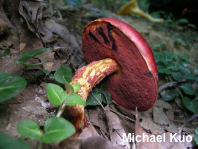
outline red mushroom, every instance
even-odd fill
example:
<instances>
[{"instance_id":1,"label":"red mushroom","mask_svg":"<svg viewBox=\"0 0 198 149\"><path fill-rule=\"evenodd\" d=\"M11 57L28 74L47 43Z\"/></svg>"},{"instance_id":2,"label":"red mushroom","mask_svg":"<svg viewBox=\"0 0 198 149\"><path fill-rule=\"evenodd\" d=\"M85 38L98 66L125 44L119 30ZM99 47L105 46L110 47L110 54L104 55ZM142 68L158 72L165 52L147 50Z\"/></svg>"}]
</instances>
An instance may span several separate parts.
<instances>
[{"instance_id":1,"label":"red mushroom","mask_svg":"<svg viewBox=\"0 0 198 149\"><path fill-rule=\"evenodd\" d=\"M80 96L86 101L87 97L89 93L95 85L99 83L103 78L107 76L107 90L111 95L113 101L118 104L130 109L134 109L137 107L139 111L146 111L153 107L157 99L158 93L158 76L157 69L153 54L148 44L142 36L133 28L129 25L123 22L116 19L110 18L102 18L97 20L96 20L85 26L82 37L82 48L84 55L86 61L89 65L83 67L77 71L76 75L72 78L71 84L78 83L81 85L80 90L76 93ZM74 106L66 107L66 115L70 115L70 120L75 126L79 130L80 130L87 126L88 123L85 118L84 113L84 107L79 105Z\"/></svg>"}]
</instances>

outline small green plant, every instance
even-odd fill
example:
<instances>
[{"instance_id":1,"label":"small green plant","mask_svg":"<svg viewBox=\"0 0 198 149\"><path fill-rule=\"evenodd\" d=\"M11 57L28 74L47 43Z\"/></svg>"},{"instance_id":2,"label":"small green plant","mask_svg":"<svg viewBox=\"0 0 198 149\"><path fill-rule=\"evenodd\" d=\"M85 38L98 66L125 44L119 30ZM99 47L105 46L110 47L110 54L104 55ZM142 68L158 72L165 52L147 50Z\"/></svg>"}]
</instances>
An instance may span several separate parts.
<instances>
[{"instance_id":1,"label":"small green plant","mask_svg":"<svg viewBox=\"0 0 198 149\"><path fill-rule=\"evenodd\" d=\"M110 103L112 102L111 98L111 94L106 91L105 90L107 86L106 82L102 81L104 82L102 82L93 89L92 94L89 94L88 99L87 97L86 105L92 105L90 106L100 105L100 103L102 103L107 104L107 100L109 104ZM104 93L105 92L107 98L105 98ZM97 101L96 99L97 97Z\"/></svg>"},{"instance_id":2,"label":"small green plant","mask_svg":"<svg viewBox=\"0 0 198 149\"><path fill-rule=\"evenodd\" d=\"M81 8L82 7L82 3L81 0L62 0L66 3L64 4L71 5L72 5L78 8Z\"/></svg>"},{"instance_id":3,"label":"small green plant","mask_svg":"<svg viewBox=\"0 0 198 149\"><path fill-rule=\"evenodd\" d=\"M194 88L192 85L193 83L198 81L198 77L197 74L192 74L190 70L186 67L189 66L189 59L185 56L181 56L177 54L171 52L167 50L166 51L154 50L154 54L156 62L158 67L158 71L159 75L167 76L168 82L175 82L174 85L161 91L160 94L162 98L166 101L169 101L180 95L182 97L182 101L186 108L192 112L194 113L198 112L198 109L195 107L198 106L198 87ZM192 102L189 98L189 96L195 98ZM159 44L160 48L161 44Z\"/></svg>"},{"instance_id":4,"label":"small green plant","mask_svg":"<svg viewBox=\"0 0 198 149\"><path fill-rule=\"evenodd\" d=\"M194 139L197 145L198 145L198 126L195 130L195 134Z\"/></svg>"},{"instance_id":5,"label":"small green plant","mask_svg":"<svg viewBox=\"0 0 198 149\"><path fill-rule=\"evenodd\" d=\"M66 106L76 105L77 104L85 106L86 102L79 96L75 93L80 89L80 85L76 84L70 85L65 79L69 79L71 82L71 69L67 66L63 66L59 68L55 74L55 79L59 80L63 79L62 83L64 83L66 88L67 92L63 90L63 88L55 84L49 83L46 88L48 97L49 99L54 105L59 106L59 110L56 116L57 117L52 117L46 120L44 127L44 135L40 129L39 125L35 122L31 120L24 120L19 122L17 126L18 132L23 136L33 140L38 139L42 140L39 148L42 148L43 143L51 143L64 140L65 139L69 137L75 133L75 129L73 125L68 121L63 118L60 117ZM15 139L8 136L4 134L0 134L0 138L3 137L5 138L4 141L0 141L0 148L4 148L4 146L9 146L10 141L16 142L16 143L19 147L17 148L22 148L25 146L26 148L30 148L23 140L19 138ZM21 80L18 81L18 82L14 80L12 75L8 75L7 73L3 73L3 75L2 76L0 71L0 75L4 78L7 76L12 80L12 86L9 86L9 80L8 83L7 88L11 88L15 86L16 83L21 84L19 85L23 84ZM64 75L60 75L61 73L62 71ZM24 78L19 78L22 79L24 82ZM24 88L26 84L22 86ZM6 79L1 79L3 81ZM4 84L6 83L1 83ZM5 89L4 92L5 94ZM7 94L8 90L6 93Z\"/></svg>"},{"instance_id":6,"label":"small green plant","mask_svg":"<svg viewBox=\"0 0 198 149\"><path fill-rule=\"evenodd\" d=\"M66 91L60 86L52 83L48 83L46 89L49 100L55 105L59 107L56 117L52 117L46 120L44 127L44 134L41 130L38 124L31 120L24 120L19 122L17 126L18 131L22 136L33 140L40 139L40 144L39 148L43 148L42 147L44 143L51 143L64 140L69 137L75 133L75 129L73 125L68 121L60 117L64 110L66 106L70 106L78 104L81 105L86 106L86 102L79 96L75 93L80 89L80 84L76 84L70 85L71 77L72 73L71 69L67 66L62 66L54 73L54 79L59 83L65 86ZM9 74L0 71L1 80L0 81L1 84L0 89L0 95L4 94L7 96L2 96L1 102L6 100L12 97L17 94L24 89L27 83L26 80L20 77ZM0 148L10 147L10 142L15 142L18 148L30 148L26 142L19 138L13 138L4 134L0 134L0 138L4 138L4 142L0 140ZM30 64L24 63L29 59L49 49L39 49L32 52L23 52L21 60L15 60L15 62L22 64L26 70L26 67L39 65L42 63L36 64ZM100 94L99 100L107 101L101 97L101 93L106 89L106 84L103 83L98 90L96 87L93 91L96 97ZM35 76L44 75L48 75L51 73L48 71L38 71ZM105 91L108 98L108 102L111 102L110 94ZM89 101L87 105L97 105ZM89 98L93 98L90 95Z\"/></svg>"},{"instance_id":7,"label":"small green plant","mask_svg":"<svg viewBox=\"0 0 198 149\"><path fill-rule=\"evenodd\" d=\"M21 60L17 59L14 60L16 64L17 63L23 65L24 69L25 71L27 67L32 67L37 66L42 64L44 63L41 63L31 64L25 62L31 58L33 58L33 57L38 55L50 49L51 48L44 48L42 49L38 49L31 51L26 52L28 51L26 51L22 53L22 55Z\"/></svg>"},{"instance_id":8,"label":"small green plant","mask_svg":"<svg viewBox=\"0 0 198 149\"><path fill-rule=\"evenodd\" d=\"M170 101L176 98L177 97L181 97L182 102L185 107L190 111L194 113L198 113L198 84L197 86L198 80L198 67L195 69L194 74L188 69L189 64L190 66L189 59L185 56L181 56L172 52L167 50L165 51L158 50L154 50L153 52L154 54L158 69L159 76L164 76L167 80L167 84L165 84L163 89L160 92L160 97L166 101ZM160 49L161 47L164 43L160 43L160 44L154 46ZM195 139L197 139L198 141L198 136L196 135Z\"/></svg>"},{"instance_id":9,"label":"small green plant","mask_svg":"<svg viewBox=\"0 0 198 149\"><path fill-rule=\"evenodd\" d=\"M3 149L31 149L30 147L23 139L19 138L13 138L5 134L1 133L0 134L0 148Z\"/></svg>"},{"instance_id":10,"label":"small green plant","mask_svg":"<svg viewBox=\"0 0 198 149\"><path fill-rule=\"evenodd\" d=\"M24 78L14 75L0 71L0 93L1 99L0 97L0 102L3 102L13 97L19 93L26 87L27 83L27 82ZM43 49L39 49L28 52L24 52L23 51L21 60L17 59L14 60L15 62L20 64L24 66L24 71L25 71L27 67L31 67L43 64L43 63L32 64L26 63L26 61L33 57L42 53L50 49L51 48L45 48ZM44 71L40 71L36 72L37 77L38 76L44 74L44 73L49 76L50 72L45 70ZM10 53L10 49L5 49L5 50L2 56L9 55Z\"/></svg>"},{"instance_id":11,"label":"small green plant","mask_svg":"<svg viewBox=\"0 0 198 149\"><path fill-rule=\"evenodd\" d=\"M195 25L188 22L190 21L186 20L188 19L182 18L178 20L177 19L177 23L176 21L177 25L181 25L189 27L195 29L197 29Z\"/></svg>"},{"instance_id":12,"label":"small green plant","mask_svg":"<svg viewBox=\"0 0 198 149\"><path fill-rule=\"evenodd\" d=\"M51 117L45 121L44 128L44 134L42 134L42 132L40 129L39 125L35 122L31 120L26 120L20 121L17 125L18 132L23 136L32 140L39 139L44 143L53 143L55 142L64 140L64 139L69 137L75 133L75 129L73 125L68 121L63 118L59 117Z\"/></svg>"},{"instance_id":13,"label":"small green plant","mask_svg":"<svg viewBox=\"0 0 198 149\"><path fill-rule=\"evenodd\" d=\"M8 49L4 49L3 53L0 53L1 58L2 57L11 55L10 54L10 48L6 48Z\"/></svg>"},{"instance_id":14,"label":"small green plant","mask_svg":"<svg viewBox=\"0 0 198 149\"><path fill-rule=\"evenodd\" d=\"M14 75L0 71L0 95L1 99L0 97L0 102L3 102L13 97L18 94L26 87L27 83L27 82L24 78Z\"/></svg>"}]
</instances>

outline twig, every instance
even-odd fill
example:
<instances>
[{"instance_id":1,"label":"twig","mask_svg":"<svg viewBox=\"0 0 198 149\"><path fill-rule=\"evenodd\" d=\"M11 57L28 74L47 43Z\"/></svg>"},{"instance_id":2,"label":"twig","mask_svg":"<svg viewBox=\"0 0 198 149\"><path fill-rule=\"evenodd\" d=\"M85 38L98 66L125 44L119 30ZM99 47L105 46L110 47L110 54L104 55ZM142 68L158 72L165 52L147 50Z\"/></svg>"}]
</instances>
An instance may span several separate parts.
<instances>
[{"instance_id":1,"label":"twig","mask_svg":"<svg viewBox=\"0 0 198 149\"><path fill-rule=\"evenodd\" d=\"M98 102L103 109L104 111L105 109L103 105L102 105L95 95L91 92L91 93Z\"/></svg>"}]
</instances>

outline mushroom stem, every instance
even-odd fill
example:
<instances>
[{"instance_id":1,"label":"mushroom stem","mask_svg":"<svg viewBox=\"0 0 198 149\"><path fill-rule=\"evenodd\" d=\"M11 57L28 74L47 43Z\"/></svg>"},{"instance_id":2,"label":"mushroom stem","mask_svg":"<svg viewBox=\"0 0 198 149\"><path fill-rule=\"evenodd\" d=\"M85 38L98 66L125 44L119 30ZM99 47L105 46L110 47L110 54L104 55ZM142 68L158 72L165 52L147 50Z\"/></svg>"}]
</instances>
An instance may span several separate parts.
<instances>
[{"instance_id":1,"label":"mushroom stem","mask_svg":"<svg viewBox=\"0 0 198 149\"><path fill-rule=\"evenodd\" d=\"M119 71L119 67L116 61L112 59L108 58L105 58L107 59L96 61L95 61L86 66L85 66L78 70L76 74L72 79L70 84L73 85L71 84L79 83L81 87L77 93L85 102L87 98L93 87L97 84L108 75L109 75L114 72L118 72ZM88 122L84 114L84 106L80 105L77 105L73 106L67 106L63 114L63 118L64 117L70 121L75 127L77 132L83 131L81 130L87 126L88 126Z\"/></svg>"},{"instance_id":2,"label":"mushroom stem","mask_svg":"<svg viewBox=\"0 0 198 149\"><path fill-rule=\"evenodd\" d=\"M119 15L130 14L136 14L140 16L145 18L154 23L162 23L165 21L161 18L154 18L147 13L149 12L146 12L146 13L142 11L139 7L137 2L135 1L137 0L131 0L128 4L124 5L118 12L117 14Z\"/></svg>"}]
</instances>

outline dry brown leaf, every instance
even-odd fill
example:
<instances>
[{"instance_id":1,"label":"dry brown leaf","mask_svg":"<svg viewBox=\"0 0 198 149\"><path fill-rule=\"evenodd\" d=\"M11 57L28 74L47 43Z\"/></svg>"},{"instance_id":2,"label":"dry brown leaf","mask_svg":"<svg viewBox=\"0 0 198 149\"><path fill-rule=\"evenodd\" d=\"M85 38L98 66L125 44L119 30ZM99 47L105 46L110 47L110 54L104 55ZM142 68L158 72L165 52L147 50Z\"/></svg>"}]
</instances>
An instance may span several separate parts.
<instances>
[{"instance_id":1,"label":"dry brown leaf","mask_svg":"<svg viewBox=\"0 0 198 149\"><path fill-rule=\"evenodd\" d=\"M165 100L159 99L158 99L155 104L155 106L162 107L162 108L172 110L172 106L167 102L163 101Z\"/></svg>"},{"instance_id":2,"label":"dry brown leaf","mask_svg":"<svg viewBox=\"0 0 198 149\"><path fill-rule=\"evenodd\" d=\"M173 138L172 137L174 134L167 132L168 133L158 134L150 134L144 131L139 122L138 116L136 115L135 131L135 135L136 147L138 149L165 149L167 147L173 149L186 149L186 147L183 142L178 142L177 137L176 138L175 136L176 140Z\"/></svg>"},{"instance_id":3,"label":"dry brown leaf","mask_svg":"<svg viewBox=\"0 0 198 149\"><path fill-rule=\"evenodd\" d=\"M67 139L63 141L59 144L60 149L124 149L124 147L117 146L113 144L105 139L100 137L89 137L91 138L84 139L80 138L76 139Z\"/></svg>"},{"instance_id":4,"label":"dry brown leaf","mask_svg":"<svg viewBox=\"0 0 198 149\"><path fill-rule=\"evenodd\" d=\"M83 130L81 134L80 133L79 138L84 138L85 139L91 137L99 137L99 134L98 133L92 125L90 125L84 129Z\"/></svg>"},{"instance_id":5,"label":"dry brown leaf","mask_svg":"<svg viewBox=\"0 0 198 149\"><path fill-rule=\"evenodd\" d=\"M172 111L172 107L169 103L164 101L165 100L159 99L158 99L154 107L153 108L153 120L155 123L160 125L160 127L165 129L170 132L174 133L178 132L178 129L172 121L174 117L174 112ZM165 113L168 113L170 118L171 119L169 119ZM166 112L164 112L164 109L166 109ZM159 133L161 132L156 132Z\"/></svg>"},{"instance_id":6,"label":"dry brown leaf","mask_svg":"<svg viewBox=\"0 0 198 149\"><path fill-rule=\"evenodd\" d=\"M153 122L152 115L153 109L151 109L145 112L142 112L140 117L139 117L141 120L141 126L152 133L152 134L163 133L165 132L163 127L158 126L157 124Z\"/></svg>"},{"instance_id":7,"label":"dry brown leaf","mask_svg":"<svg viewBox=\"0 0 198 149\"><path fill-rule=\"evenodd\" d=\"M170 82L165 84L164 84L159 87L158 92L160 92L169 87L171 87L178 82Z\"/></svg>"},{"instance_id":8,"label":"dry brown leaf","mask_svg":"<svg viewBox=\"0 0 198 149\"><path fill-rule=\"evenodd\" d=\"M71 44L74 46L72 47L79 48L79 45L74 36L75 35L70 34L67 28L53 19L51 17L49 20L48 18L45 22L45 25L47 29L48 29L54 33L55 33L61 37L66 42L69 44Z\"/></svg>"},{"instance_id":9,"label":"dry brown leaf","mask_svg":"<svg viewBox=\"0 0 198 149\"><path fill-rule=\"evenodd\" d=\"M104 112L102 108L98 106L94 106L96 107L88 108L88 114L89 122L92 123L93 126L97 126L100 130L101 131L105 133L106 134L108 134L108 127L106 123L105 118Z\"/></svg>"},{"instance_id":10,"label":"dry brown leaf","mask_svg":"<svg viewBox=\"0 0 198 149\"><path fill-rule=\"evenodd\" d=\"M3 7L4 0L1 0L0 3L0 17L9 27L13 27L12 26L10 22L4 12Z\"/></svg>"},{"instance_id":11,"label":"dry brown leaf","mask_svg":"<svg viewBox=\"0 0 198 149\"><path fill-rule=\"evenodd\" d=\"M163 107L159 107L155 106L153 108L153 121L158 124L167 126L169 123L169 121L167 117L163 111Z\"/></svg>"},{"instance_id":12,"label":"dry brown leaf","mask_svg":"<svg viewBox=\"0 0 198 149\"><path fill-rule=\"evenodd\" d=\"M0 35L4 34L5 33L9 30L9 25L8 27L7 23L5 23L1 18L0 20Z\"/></svg>"},{"instance_id":13,"label":"dry brown leaf","mask_svg":"<svg viewBox=\"0 0 198 149\"><path fill-rule=\"evenodd\" d=\"M108 104L105 108L105 112L108 125L110 138L111 142L112 142L117 145L123 146L130 149L131 145L129 142L123 141L123 134L125 133L129 133L127 132L126 131L126 125L122 119L120 119L120 117L114 113L115 112L110 111L109 106Z\"/></svg>"},{"instance_id":14,"label":"dry brown leaf","mask_svg":"<svg viewBox=\"0 0 198 149\"><path fill-rule=\"evenodd\" d=\"M13 57L8 56L4 56L6 57L0 59L0 71L2 71L12 74L20 76L22 75L23 71L22 72L23 66L15 63L14 60L16 59L20 59L20 56L16 55L11 56Z\"/></svg>"}]
</instances>

